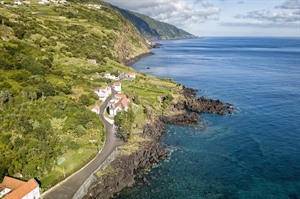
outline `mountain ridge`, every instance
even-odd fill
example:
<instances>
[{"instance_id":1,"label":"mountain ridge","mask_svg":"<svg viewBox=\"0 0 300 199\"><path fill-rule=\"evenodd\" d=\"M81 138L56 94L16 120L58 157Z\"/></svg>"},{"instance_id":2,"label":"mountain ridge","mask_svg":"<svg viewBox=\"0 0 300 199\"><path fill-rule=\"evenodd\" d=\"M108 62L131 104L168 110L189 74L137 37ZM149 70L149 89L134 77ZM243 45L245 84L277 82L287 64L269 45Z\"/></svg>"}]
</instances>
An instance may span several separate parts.
<instances>
[{"instance_id":1,"label":"mountain ridge","mask_svg":"<svg viewBox=\"0 0 300 199\"><path fill-rule=\"evenodd\" d=\"M131 11L120 8L116 6L112 6L116 9L134 25L142 35L148 39L155 40L181 39L196 38L198 38L190 33L189 33L184 30L180 29L173 25L163 22L154 19L146 15Z\"/></svg>"}]
</instances>

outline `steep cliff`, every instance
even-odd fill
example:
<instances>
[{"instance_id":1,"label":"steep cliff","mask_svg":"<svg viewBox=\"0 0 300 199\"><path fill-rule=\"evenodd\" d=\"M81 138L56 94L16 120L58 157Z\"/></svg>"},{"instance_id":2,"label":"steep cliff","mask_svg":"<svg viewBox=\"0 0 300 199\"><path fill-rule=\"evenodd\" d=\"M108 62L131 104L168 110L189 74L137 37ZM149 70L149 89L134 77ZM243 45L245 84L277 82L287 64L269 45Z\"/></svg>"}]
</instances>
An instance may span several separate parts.
<instances>
[{"instance_id":1,"label":"steep cliff","mask_svg":"<svg viewBox=\"0 0 300 199\"><path fill-rule=\"evenodd\" d=\"M161 22L154 19L148 16L131 11L123 9L116 7L128 20L130 20L139 31L142 35L149 39L178 39L191 38L195 38L195 36L185 31L167 23Z\"/></svg>"}]
</instances>

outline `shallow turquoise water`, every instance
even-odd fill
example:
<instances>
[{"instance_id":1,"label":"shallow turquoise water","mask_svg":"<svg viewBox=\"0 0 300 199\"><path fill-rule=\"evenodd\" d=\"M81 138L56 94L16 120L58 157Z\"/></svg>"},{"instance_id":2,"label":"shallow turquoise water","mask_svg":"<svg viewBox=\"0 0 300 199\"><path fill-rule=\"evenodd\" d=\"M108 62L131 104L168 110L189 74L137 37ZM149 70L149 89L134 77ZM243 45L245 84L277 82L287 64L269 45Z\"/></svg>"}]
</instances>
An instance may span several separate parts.
<instances>
[{"instance_id":1,"label":"shallow turquoise water","mask_svg":"<svg viewBox=\"0 0 300 199\"><path fill-rule=\"evenodd\" d=\"M169 126L162 142L168 146L172 146L172 156L146 175L150 185L143 185L124 191L118 198L145 198L163 199L168 198L181 199L222 198L263 199L267 198L282 199L295 199L300 198L300 77L300 38L205 38L192 40L163 41L164 48L154 50L155 55L142 59L133 66L136 70L160 77L169 77L190 87L200 89L199 95L217 99L234 104L237 108L235 115L223 116L201 114L204 121L196 128Z\"/></svg>"}]
</instances>

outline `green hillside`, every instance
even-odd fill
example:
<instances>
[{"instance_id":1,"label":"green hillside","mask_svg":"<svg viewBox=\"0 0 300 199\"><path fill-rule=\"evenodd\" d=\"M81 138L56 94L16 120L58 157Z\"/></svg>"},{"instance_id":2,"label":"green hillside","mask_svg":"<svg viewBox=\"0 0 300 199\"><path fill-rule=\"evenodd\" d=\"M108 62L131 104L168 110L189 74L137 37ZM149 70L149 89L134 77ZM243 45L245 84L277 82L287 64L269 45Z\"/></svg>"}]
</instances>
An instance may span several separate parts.
<instances>
[{"instance_id":1,"label":"green hillside","mask_svg":"<svg viewBox=\"0 0 300 199\"><path fill-rule=\"evenodd\" d=\"M37 4L37 1L31 1L31 4L13 5L13 1L5 1L5 4L0 4L0 147L0 182L5 175L18 177L25 180L35 178L40 181L43 190L47 189L80 168L93 158L104 144L105 138L104 126L98 115L89 110L90 106L100 105L93 90L105 85L111 81L102 77L106 73L116 74L133 70L122 64L130 59L149 51L145 40L132 24L123 15L106 3L99 1L73 1L63 4ZM137 142L141 142L141 125L155 114L162 113L170 102L162 99L166 96L175 95L179 87L169 79L162 80L143 74L138 74L135 80L122 83L124 92L136 105L134 111L136 115L132 129L129 128L128 143L125 147L136 150Z\"/></svg>"},{"instance_id":2,"label":"green hillside","mask_svg":"<svg viewBox=\"0 0 300 199\"><path fill-rule=\"evenodd\" d=\"M191 38L195 38L195 36L187 32L172 25L162 22L155 20L152 18L148 16L134 12L116 7L126 18L130 20L139 31L142 35L149 39L176 39Z\"/></svg>"},{"instance_id":3,"label":"green hillside","mask_svg":"<svg viewBox=\"0 0 300 199\"><path fill-rule=\"evenodd\" d=\"M40 180L43 188L49 188L84 165L97 154L97 148L103 146L105 138L104 126L98 115L90 111L89 107L99 103L93 90L110 82L111 81L102 77L106 72L115 74L132 70L122 64L129 59L141 54L149 52L145 40L129 21L124 18L119 12L106 3L95 1L97 4L86 4L81 1L69 1L65 4L50 4L42 5L35 3L13 6L11 1L5 1L5 4L0 4L0 144L0 180L6 175L17 176L23 179L35 178ZM140 125L147 118L145 109L160 113L166 105L159 97L175 92L176 84L169 80L160 80L143 74L138 76L135 81L124 83L125 94L139 105L136 111L137 116L135 123ZM97 62L97 64L91 63L89 59ZM90 3L94 1L84 1ZM132 136L133 140L137 139Z\"/></svg>"}]
</instances>

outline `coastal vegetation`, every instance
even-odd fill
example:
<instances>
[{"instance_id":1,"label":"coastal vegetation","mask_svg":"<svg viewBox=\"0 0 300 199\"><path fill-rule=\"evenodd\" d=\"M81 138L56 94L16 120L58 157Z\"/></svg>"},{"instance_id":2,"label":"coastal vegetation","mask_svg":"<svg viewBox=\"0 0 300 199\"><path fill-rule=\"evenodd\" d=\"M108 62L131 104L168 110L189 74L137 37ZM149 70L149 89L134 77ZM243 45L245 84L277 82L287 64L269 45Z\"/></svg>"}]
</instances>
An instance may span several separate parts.
<instances>
[{"instance_id":1,"label":"coastal vegetation","mask_svg":"<svg viewBox=\"0 0 300 199\"><path fill-rule=\"evenodd\" d=\"M0 5L0 121L0 180L6 175L19 177L25 180L35 178L41 182L41 187L46 190L84 165L95 156L104 143L105 139L104 125L99 116L88 109L89 106L99 103L93 89L106 85L110 80L103 78L104 73L118 74L120 72L127 72L133 70L121 64L141 54L149 52L145 39L126 18L108 4L101 1L69 1L65 4L52 4L42 5L34 3L13 6L13 1L5 1L5 5ZM142 130L142 125L156 114L162 113L180 86L168 79L159 79L143 74L138 74L135 80L122 83L126 95L136 104L129 112L120 114L115 118L120 130L119 134L129 143L123 148L134 148L142 139L139 135ZM85 3L93 3L102 7L90 6Z\"/></svg>"}]
</instances>

